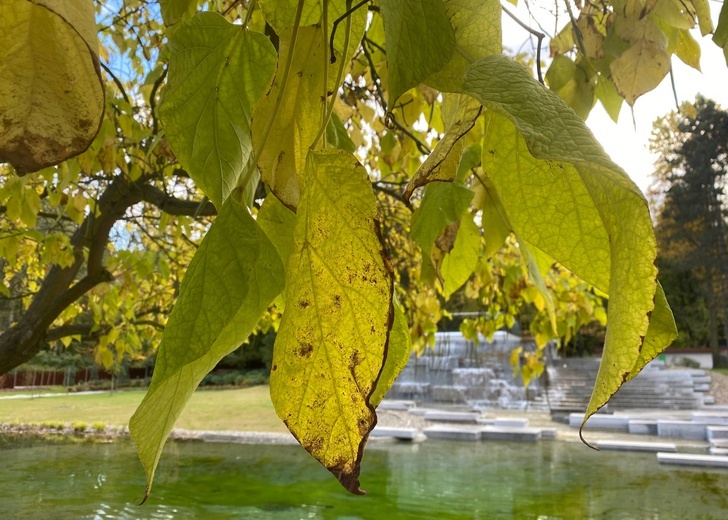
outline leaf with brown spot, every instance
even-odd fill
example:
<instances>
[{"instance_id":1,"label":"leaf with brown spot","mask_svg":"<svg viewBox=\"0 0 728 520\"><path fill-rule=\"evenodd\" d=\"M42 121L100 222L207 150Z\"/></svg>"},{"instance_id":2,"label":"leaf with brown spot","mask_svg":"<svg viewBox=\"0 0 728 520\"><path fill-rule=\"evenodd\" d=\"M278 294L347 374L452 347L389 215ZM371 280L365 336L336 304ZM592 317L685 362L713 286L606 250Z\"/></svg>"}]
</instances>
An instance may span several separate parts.
<instances>
[{"instance_id":1,"label":"leaf with brown spot","mask_svg":"<svg viewBox=\"0 0 728 520\"><path fill-rule=\"evenodd\" d=\"M445 94L443 104L443 117L446 121L446 132L435 148L415 173L403 193L403 197L408 204L415 189L434 181L453 181L457 173L461 154L456 146L462 143L461 139L473 128L482 110L482 105L467 95L451 94Z\"/></svg>"},{"instance_id":2,"label":"leaf with brown spot","mask_svg":"<svg viewBox=\"0 0 728 520\"><path fill-rule=\"evenodd\" d=\"M93 3L89 0L66 2L47 0L3 0L0 10L0 162L10 162L20 175L57 164L86 150L98 132L104 111L104 89L100 73Z\"/></svg>"},{"instance_id":3,"label":"leaf with brown spot","mask_svg":"<svg viewBox=\"0 0 728 520\"><path fill-rule=\"evenodd\" d=\"M270 385L272 399L277 413L302 445L340 480L343 486L352 493L361 494L359 483L360 464L366 439L377 421L371 398L386 358L393 317L393 274L385 256L376 216L376 200L366 172L350 153L338 149L320 152L309 152L306 165L306 185L301 196L294 235L294 248L288 263L286 301L298 303L286 308L276 339Z\"/></svg>"}]
</instances>

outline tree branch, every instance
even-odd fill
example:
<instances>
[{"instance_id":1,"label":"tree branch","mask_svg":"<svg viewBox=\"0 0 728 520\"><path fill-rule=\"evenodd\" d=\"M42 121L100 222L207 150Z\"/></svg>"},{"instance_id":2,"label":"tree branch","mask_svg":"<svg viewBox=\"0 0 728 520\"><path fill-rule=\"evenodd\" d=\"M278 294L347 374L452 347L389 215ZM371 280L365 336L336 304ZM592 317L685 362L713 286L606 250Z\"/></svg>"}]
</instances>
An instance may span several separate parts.
<instances>
[{"instance_id":1,"label":"tree branch","mask_svg":"<svg viewBox=\"0 0 728 520\"><path fill-rule=\"evenodd\" d=\"M154 205L162 211L171 215L200 216L213 216L217 214L216 208L212 203L208 201L200 207L200 201L189 201L176 198L153 186L149 185L143 185L140 189L142 200Z\"/></svg>"}]
</instances>

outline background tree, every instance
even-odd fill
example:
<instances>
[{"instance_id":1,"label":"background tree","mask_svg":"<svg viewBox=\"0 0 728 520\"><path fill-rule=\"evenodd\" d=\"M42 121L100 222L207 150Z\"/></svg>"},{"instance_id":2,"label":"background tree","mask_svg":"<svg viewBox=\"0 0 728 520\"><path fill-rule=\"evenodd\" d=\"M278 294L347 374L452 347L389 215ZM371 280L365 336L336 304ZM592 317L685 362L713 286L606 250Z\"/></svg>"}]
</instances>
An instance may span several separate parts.
<instances>
[{"instance_id":1,"label":"background tree","mask_svg":"<svg viewBox=\"0 0 728 520\"><path fill-rule=\"evenodd\" d=\"M713 353L713 366L725 366L726 361L718 352L721 327L724 341L728 336L728 229L726 225L727 208L725 196L726 176L728 172L728 113L710 100L698 97L694 103L683 105L679 113L674 112L656 123L651 144L652 150L661 154L656 173L655 197L660 201L656 232L659 248L659 264L669 301L680 311L676 313L678 325L685 335L682 339L698 345L707 340Z\"/></svg>"}]
</instances>

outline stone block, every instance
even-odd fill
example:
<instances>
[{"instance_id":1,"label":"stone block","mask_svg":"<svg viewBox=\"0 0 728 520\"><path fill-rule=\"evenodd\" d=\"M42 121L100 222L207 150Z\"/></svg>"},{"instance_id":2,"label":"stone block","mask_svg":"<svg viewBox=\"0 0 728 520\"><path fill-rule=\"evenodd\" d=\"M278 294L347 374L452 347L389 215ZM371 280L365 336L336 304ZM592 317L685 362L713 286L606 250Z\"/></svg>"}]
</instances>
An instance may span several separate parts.
<instances>
[{"instance_id":1,"label":"stone block","mask_svg":"<svg viewBox=\"0 0 728 520\"><path fill-rule=\"evenodd\" d=\"M629 416L624 416L600 414L596 414L590 417L585 426L585 430L600 430L623 431L628 431L629 423ZM580 427L584 415L579 413L573 413L569 415L569 425L576 428Z\"/></svg>"},{"instance_id":2,"label":"stone block","mask_svg":"<svg viewBox=\"0 0 728 520\"><path fill-rule=\"evenodd\" d=\"M697 392L706 392L710 391L710 384L696 384L693 389Z\"/></svg>"},{"instance_id":3,"label":"stone block","mask_svg":"<svg viewBox=\"0 0 728 520\"><path fill-rule=\"evenodd\" d=\"M658 452L657 457L659 464L666 464L705 467L713 467L728 468L728 456L712 455L681 454L673 453L666 453Z\"/></svg>"},{"instance_id":4,"label":"stone block","mask_svg":"<svg viewBox=\"0 0 728 520\"><path fill-rule=\"evenodd\" d=\"M728 448L728 439L713 439L709 441L711 447L720 448Z\"/></svg>"},{"instance_id":5,"label":"stone block","mask_svg":"<svg viewBox=\"0 0 728 520\"><path fill-rule=\"evenodd\" d=\"M392 437L399 440L406 440L411 441L416 439L419 433L419 430L415 428L405 428L385 427L377 426L372 431L370 435L372 437Z\"/></svg>"},{"instance_id":6,"label":"stone block","mask_svg":"<svg viewBox=\"0 0 728 520\"><path fill-rule=\"evenodd\" d=\"M708 425L706 428L706 436L709 441L726 439L728 441L728 426L720 426Z\"/></svg>"},{"instance_id":7,"label":"stone block","mask_svg":"<svg viewBox=\"0 0 728 520\"><path fill-rule=\"evenodd\" d=\"M430 421L446 422L469 423L477 423L482 416L480 413L472 412L454 412L434 410L431 410L424 414L425 420Z\"/></svg>"},{"instance_id":8,"label":"stone block","mask_svg":"<svg viewBox=\"0 0 728 520\"><path fill-rule=\"evenodd\" d=\"M706 432L706 425L689 421L669 420L657 420L657 431L659 437L675 438L680 439L705 441L707 439Z\"/></svg>"},{"instance_id":9,"label":"stone block","mask_svg":"<svg viewBox=\"0 0 728 520\"><path fill-rule=\"evenodd\" d=\"M597 448L606 450L629 451L654 452L676 452L678 447L673 443L643 442L610 440L597 440L594 443Z\"/></svg>"},{"instance_id":10,"label":"stone block","mask_svg":"<svg viewBox=\"0 0 728 520\"><path fill-rule=\"evenodd\" d=\"M727 456L728 456L728 448L723 448L715 447L711 446L709 450L710 454L714 455Z\"/></svg>"},{"instance_id":11,"label":"stone block","mask_svg":"<svg viewBox=\"0 0 728 520\"><path fill-rule=\"evenodd\" d=\"M520 418L497 418L497 416L494 420L493 425L497 427L520 428L524 428L528 427L528 419Z\"/></svg>"},{"instance_id":12,"label":"stone block","mask_svg":"<svg viewBox=\"0 0 728 520\"><path fill-rule=\"evenodd\" d=\"M435 411L435 410L428 408L411 408L407 410L408 413L413 415L422 417L429 412Z\"/></svg>"},{"instance_id":13,"label":"stone block","mask_svg":"<svg viewBox=\"0 0 728 520\"><path fill-rule=\"evenodd\" d=\"M628 431L630 434L643 435L657 435L657 420L650 420L630 419L628 422Z\"/></svg>"},{"instance_id":14,"label":"stone block","mask_svg":"<svg viewBox=\"0 0 728 520\"><path fill-rule=\"evenodd\" d=\"M557 437L557 429L555 428L541 428L541 439L544 440L555 440Z\"/></svg>"},{"instance_id":15,"label":"stone block","mask_svg":"<svg viewBox=\"0 0 728 520\"><path fill-rule=\"evenodd\" d=\"M425 428L422 432L430 439L455 440L460 441L476 441L481 439L481 433L482 427L462 425L448 425L446 426L443 425L439 426L433 426Z\"/></svg>"},{"instance_id":16,"label":"stone block","mask_svg":"<svg viewBox=\"0 0 728 520\"><path fill-rule=\"evenodd\" d=\"M705 396L703 399L703 404L706 405L713 405L715 402L715 398L712 396Z\"/></svg>"},{"instance_id":17,"label":"stone block","mask_svg":"<svg viewBox=\"0 0 728 520\"><path fill-rule=\"evenodd\" d=\"M535 442L541 439L542 430L538 428L499 427L497 426L486 426L482 428L481 437L484 440L508 441Z\"/></svg>"},{"instance_id":18,"label":"stone block","mask_svg":"<svg viewBox=\"0 0 728 520\"><path fill-rule=\"evenodd\" d=\"M408 410L412 408L416 407L416 402L409 400L397 400L383 399L377 407L377 409L386 410Z\"/></svg>"},{"instance_id":19,"label":"stone block","mask_svg":"<svg viewBox=\"0 0 728 520\"><path fill-rule=\"evenodd\" d=\"M466 403L466 398L467 388L462 386L441 385L432 387L432 397L434 401L448 403Z\"/></svg>"},{"instance_id":20,"label":"stone block","mask_svg":"<svg viewBox=\"0 0 728 520\"><path fill-rule=\"evenodd\" d=\"M728 412L714 411L709 411L705 412L701 411L698 411L691 414L692 421L706 424L715 425L728 425Z\"/></svg>"}]
</instances>

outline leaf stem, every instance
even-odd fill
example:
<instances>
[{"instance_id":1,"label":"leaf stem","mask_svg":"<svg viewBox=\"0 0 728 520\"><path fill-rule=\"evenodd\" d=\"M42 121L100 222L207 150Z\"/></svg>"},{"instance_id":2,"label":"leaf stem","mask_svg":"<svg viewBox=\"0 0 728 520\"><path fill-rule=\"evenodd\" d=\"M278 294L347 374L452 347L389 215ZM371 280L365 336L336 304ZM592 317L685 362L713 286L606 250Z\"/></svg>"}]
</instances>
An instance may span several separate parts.
<instances>
[{"instance_id":1,"label":"leaf stem","mask_svg":"<svg viewBox=\"0 0 728 520\"><path fill-rule=\"evenodd\" d=\"M252 14L257 4L257 0L250 0L249 4L247 9L245 18L242 24L243 29L244 28L248 28L247 27L252 17Z\"/></svg>"},{"instance_id":2,"label":"leaf stem","mask_svg":"<svg viewBox=\"0 0 728 520\"><path fill-rule=\"evenodd\" d=\"M545 34L530 27L523 22L504 6L501 6L502 10L513 20L520 26L537 38L536 61L538 81L545 85L541 69L541 47ZM568 0L566 0L567 7L569 7L569 12L571 13ZM575 20L573 24L575 28L576 26ZM573 21L573 14L572 19Z\"/></svg>"},{"instance_id":3,"label":"leaf stem","mask_svg":"<svg viewBox=\"0 0 728 520\"><path fill-rule=\"evenodd\" d=\"M262 139L253 159L249 165L248 170L239 186L245 187L250 180L260 159L273 125L282 101L291 68L302 15L302 12L305 0L298 0L298 3L293 26L290 43L280 83L279 89L273 109L270 115L263 133Z\"/></svg>"},{"instance_id":4,"label":"leaf stem","mask_svg":"<svg viewBox=\"0 0 728 520\"><path fill-rule=\"evenodd\" d=\"M328 95L328 74L329 62L328 64L329 57L328 55L329 51L326 43L328 40L328 10L329 0L322 0L322 23L323 39L324 43L323 48L323 95L321 99L323 103L322 112L322 116L325 125L327 121L326 115L327 111L326 106L326 102ZM317 134L316 138L313 143L314 147L320 136Z\"/></svg>"},{"instance_id":5,"label":"leaf stem","mask_svg":"<svg viewBox=\"0 0 728 520\"><path fill-rule=\"evenodd\" d=\"M314 149L324 134L333 111L339 86L342 80L350 40L351 30L351 13L354 12L350 9L352 0L346 0L347 11L348 15L346 19L346 30L343 51L343 55L338 68L333 92L327 108L319 131L310 148ZM324 91L328 95L328 81L327 72L324 75L325 80ZM329 64L325 61L325 72L328 68ZM332 48L333 50L333 31L332 33ZM330 55L333 59L334 54ZM324 55L327 56L326 50Z\"/></svg>"}]
</instances>

